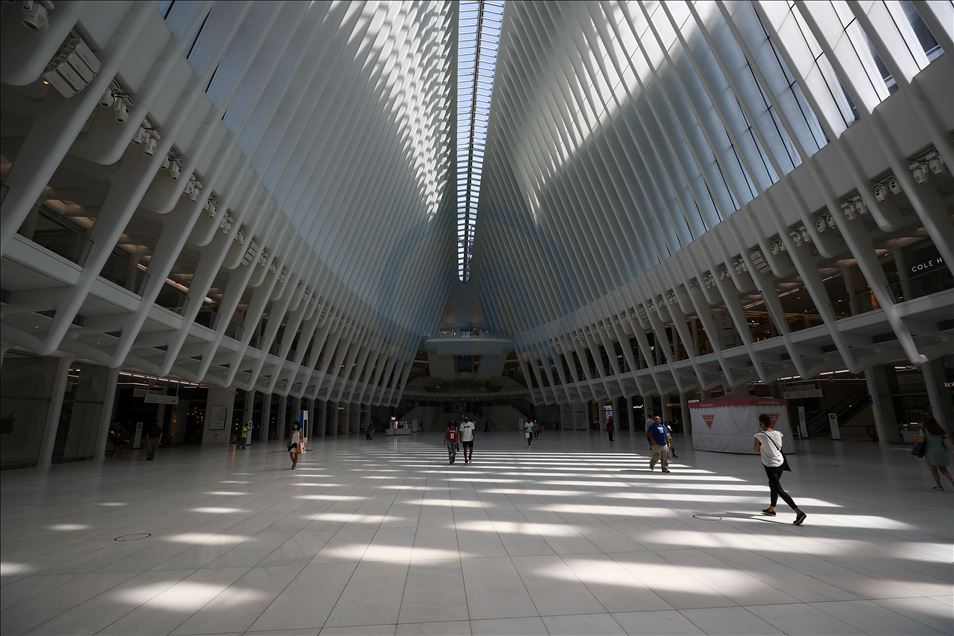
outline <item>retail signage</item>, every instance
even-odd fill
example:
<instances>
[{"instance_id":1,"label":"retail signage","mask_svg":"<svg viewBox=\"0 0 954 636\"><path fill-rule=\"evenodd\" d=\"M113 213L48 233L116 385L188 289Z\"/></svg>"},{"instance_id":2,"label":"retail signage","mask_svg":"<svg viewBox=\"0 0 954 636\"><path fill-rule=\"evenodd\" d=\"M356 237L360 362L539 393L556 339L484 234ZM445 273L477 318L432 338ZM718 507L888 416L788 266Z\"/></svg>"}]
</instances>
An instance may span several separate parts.
<instances>
[{"instance_id":1,"label":"retail signage","mask_svg":"<svg viewBox=\"0 0 954 636\"><path fill-rule=\"evenodd\" d=\"M170 396L151 392L144 395L144 403L157 404L177 405L179 401L179 396Z\"/></svg>"},{"instance_id":2,"label":"retail signage","mask_svg":"<svg viewBox=\"0 0 954 636\"><path fill-rule=\"evenodd\" d=\"M911 273L916 274L932 270L944 264L944 260L941 256L937 256L925 260L914 265L910 269Z\"/></svg>"},{"instance_id":3,"label":"retail signage","mask_svg":"<svg viewBox=\"0 0 954 636\"><path fill-rule=\"evenodd\" d=\"M783 396L786 399L795 399L818 398L824 397L822 389L812 388L810 389L793 389L784 391Z\"/></svg>"}]
</instances>

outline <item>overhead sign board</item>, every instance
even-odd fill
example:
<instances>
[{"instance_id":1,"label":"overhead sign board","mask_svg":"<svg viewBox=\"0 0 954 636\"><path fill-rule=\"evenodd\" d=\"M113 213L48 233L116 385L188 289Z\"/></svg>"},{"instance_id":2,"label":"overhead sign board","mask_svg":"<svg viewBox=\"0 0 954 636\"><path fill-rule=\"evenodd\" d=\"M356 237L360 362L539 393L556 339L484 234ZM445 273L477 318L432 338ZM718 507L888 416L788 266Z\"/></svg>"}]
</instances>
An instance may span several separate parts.
<instances>
[{"instance_id":1,"label":"overhead sign board","mask_svg":"<svg viewBox=\"0 0 954 636\"><path fill-rule=\"evenodd\" d=\"M784 391L783 397L786 399L794 399L817 398L823 397L823 392L821 389L813 388L806 388L804 389L789 389Z\"/></svg>"},{"instance_id":2,"label":"overhead sign board","mask_svg":"<svg viewBox=\"0 0 954 636\"><path fill-rule=\"evenodd\" d=\"M144 403L157 404L177 405L179 401L179 396L170 396L159 393L150 392L145 395L144 399Z\"/></svg>"}]
</instances>

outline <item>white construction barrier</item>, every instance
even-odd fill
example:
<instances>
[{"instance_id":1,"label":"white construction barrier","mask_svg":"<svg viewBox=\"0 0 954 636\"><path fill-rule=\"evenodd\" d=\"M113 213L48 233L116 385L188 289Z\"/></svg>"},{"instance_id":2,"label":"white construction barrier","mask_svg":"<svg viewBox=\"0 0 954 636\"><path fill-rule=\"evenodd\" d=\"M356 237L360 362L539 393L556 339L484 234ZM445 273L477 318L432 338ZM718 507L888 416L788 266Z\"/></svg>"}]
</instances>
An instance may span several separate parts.
<instances>
[{"instance_id":1,"label":"white construction barrier","mask_svg":"<svg viewBox=\"0 0 954 636\"><path fill-rule=\"evenodd\" d=\"M786 400L745 396L726 396L690 404L693 447L697 450L738 453L753 453L753 435L759 431L758 415L766 413L774 420L775 428L785 436L785 442L793 439L788 419ZM785 452L795 452L794 446L785 443Z\"/></svg>"}]
</instances>

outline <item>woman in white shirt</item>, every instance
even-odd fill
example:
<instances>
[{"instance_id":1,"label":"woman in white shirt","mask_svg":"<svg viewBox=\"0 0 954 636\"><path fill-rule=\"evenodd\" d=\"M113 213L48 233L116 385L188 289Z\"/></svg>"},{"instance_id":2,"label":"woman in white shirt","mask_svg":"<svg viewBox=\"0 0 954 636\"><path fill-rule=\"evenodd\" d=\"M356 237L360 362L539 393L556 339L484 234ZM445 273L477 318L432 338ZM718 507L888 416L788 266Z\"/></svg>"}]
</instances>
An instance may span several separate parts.
<instances>
[{"instance_id":1,"label":"woman in white shirt","mask_svg":"<svg viewBox=\"0 0 954 636\"><path fill-rule=\"evenodd\" d=\"M783 434L775 430L770 415L762 413L758 418L761 431L755 434L754 451L760 453L763 466L768 479L770 490L770 506L762 511L765 516L776 516L776 506L779 496L797 514L793 525L802 525L807 515L799 509L792 497L783 489L780 480L784 471L783 464L785 460L781 450L783 442Z\"/></svg>"},{"instance_id":2,"label":"woman in white shirt","mask_svg":"<svg viewBox=\"0 0 954 636\"><path fill-rule=\"evenodd\" d=\"M296 425L292 434L291 441L288 447L290 457L292 464L291 468L295 470L301 449L301 427Z\"/></svg>"}]
</instances>

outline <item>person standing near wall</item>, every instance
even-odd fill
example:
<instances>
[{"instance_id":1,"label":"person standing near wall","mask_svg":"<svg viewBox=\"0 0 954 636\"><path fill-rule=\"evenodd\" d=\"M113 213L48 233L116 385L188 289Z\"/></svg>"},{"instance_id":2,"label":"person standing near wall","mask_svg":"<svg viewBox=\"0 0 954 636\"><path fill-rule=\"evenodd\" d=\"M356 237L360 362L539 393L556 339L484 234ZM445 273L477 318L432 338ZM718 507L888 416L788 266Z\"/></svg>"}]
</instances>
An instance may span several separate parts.
<instances>
[{"instance_id":1,"label":"person standing near wall","mask_svg":"<svg viewBox=\"0 0 954 636\"><path fill-rule=\"evenodd\" d=\"M613 443L614 439L615 426L613 416L608 416L605 424L608 435L608 441Z\"/></svg>"}]
</instances>

